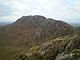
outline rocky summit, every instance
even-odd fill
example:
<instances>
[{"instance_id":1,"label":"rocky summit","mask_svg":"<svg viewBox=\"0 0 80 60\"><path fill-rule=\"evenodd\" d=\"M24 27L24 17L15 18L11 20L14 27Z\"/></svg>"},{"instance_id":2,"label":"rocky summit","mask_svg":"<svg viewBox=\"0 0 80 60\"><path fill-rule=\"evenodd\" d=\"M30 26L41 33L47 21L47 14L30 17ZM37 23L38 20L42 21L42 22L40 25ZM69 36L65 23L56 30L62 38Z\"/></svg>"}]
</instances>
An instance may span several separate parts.
<instances>
[{"instance_id":1,"label":"rocky summit","mask_svg":"<svg viewBox=\"0 0 80 60\"><path fill-rule=\"evenodd\" d=\"M80 58L80 36L79 38L80 33L79 28L77 29L65 22L58 20L53 19L51 18L47 18L43 16L37 15L33 15L35 16L23 16L13 23L8 25L2 26L0 28L0 49L1 47L0 54L0 60L79 60Z\"/></svg>"},{"instance_id":2,"label":"rocky summit","mask_svg":"<svg viewBox=\"0 0 80 60\"><path fill-rule=\"evenodd\" d=\"M28 26L29 25L34 28L36 29L35 32L34 36L35 34L36 36L35 37L41 38L42 40L42 37L47 36L53 36L51 35L55 36L64 35L72 33L72 29L73 27L68 24L64 22L59 20L55 20L50 18L47 18L43 16L37 15L33 16L24 16L17 20L14 24L15 26L15 24L18 25L24 25L24 27Z\"/></svg>"}]
</instances>

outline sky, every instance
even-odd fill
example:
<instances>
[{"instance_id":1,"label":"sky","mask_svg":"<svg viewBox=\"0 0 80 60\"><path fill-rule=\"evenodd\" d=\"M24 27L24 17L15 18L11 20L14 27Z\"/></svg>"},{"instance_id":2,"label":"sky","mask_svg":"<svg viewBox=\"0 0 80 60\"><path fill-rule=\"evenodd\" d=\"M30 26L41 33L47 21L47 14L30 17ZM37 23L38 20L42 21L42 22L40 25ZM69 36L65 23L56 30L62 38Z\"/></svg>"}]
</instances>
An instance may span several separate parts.
<instances>
[{"instance_id":1,"label":"sky","mask_svg":"<svg viewBox=\"0 0 80 60\"><path fill-rule=\"evenodd\" d=\"M13 22L20 18L21 16L34 15L40 15L44 16L48 18L52 18L58 20L60 20L71 23L80 23L80 0L0 0L0 22L9 22L7 21L12 22Z\"/></svg>"}]
</instances>

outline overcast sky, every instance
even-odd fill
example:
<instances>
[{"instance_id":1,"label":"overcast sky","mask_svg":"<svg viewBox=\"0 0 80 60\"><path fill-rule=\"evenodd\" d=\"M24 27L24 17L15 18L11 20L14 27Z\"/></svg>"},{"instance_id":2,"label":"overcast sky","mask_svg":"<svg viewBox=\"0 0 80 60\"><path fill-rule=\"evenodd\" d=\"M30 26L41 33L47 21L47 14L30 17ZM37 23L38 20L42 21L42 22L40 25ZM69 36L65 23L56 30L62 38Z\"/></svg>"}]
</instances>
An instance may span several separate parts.
<instances>
[{"instance_id":1,"label":"overcast sky","mask_svg":"<svg viewBox=\"0 0 80 60\"><path fill-rule=\"evenodd\" d=\"M21 17L21 16L28 15L42 15L48 18L48 17L51 18L59 20L62 20L68 22L72 22L70 23L74 22L78 23L79 22L80 24L80 0L0 0L0 22L5 21L14 21Z\"/></svg>"}]
</instances>

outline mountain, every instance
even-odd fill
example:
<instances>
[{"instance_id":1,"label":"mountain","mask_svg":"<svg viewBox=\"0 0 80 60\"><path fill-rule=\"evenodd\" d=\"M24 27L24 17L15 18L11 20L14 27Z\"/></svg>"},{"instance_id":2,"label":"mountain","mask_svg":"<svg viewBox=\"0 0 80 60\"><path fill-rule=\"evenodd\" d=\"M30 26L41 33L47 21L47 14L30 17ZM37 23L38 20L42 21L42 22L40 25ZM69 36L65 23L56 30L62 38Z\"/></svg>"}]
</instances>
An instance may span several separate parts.
<instances>
[{"instance_id":1,"label":"mountain","mask_svg":"<svg viewBox=\"0 0 80 60\"><path fill-rule=\"evenodd\" d=\"M11 24L11 22L0 22L0 26L7 25L7 24Z\"/></svg>"},{"instance_id":2,"label":"mountain","mask_svg":"<svg viewBox=\"0 0 80 60\"><path fill-rule=\"evenodd\" d=\"M69 24L75 27L80 27L80 23L71 23Z\"/></svg>"},{"instance_id":3,"label":"mountain","mask_svg":"<svg viewBox=\"0 0 80 60\"><path fill-rule=\"evenodd\" d=\"M79 43L80 37L79 39L79 34L78 32L80 31L76 31L76 29L67 23L62 21L53 19L51 18L47 18L43 16L37 15L33 15L35 16L23 16L13 23L8 25L2 26L0 28L0 49L1 47L0 54L1 52L0 57L1 60L6 60L4 59L9 60L60 60L65 58L66 60L69 56L70 58L70 60L73 59L70 56L70 54L73 54L74 49L79 50L79 45L80 47Z\"/></svg>"},{"instance_id":4,"label":"mountain","mask_svg":"<svg viewBox=\"0 0 80 60\"><path fill-rule=\"evenodd\" d=\"M58 36L70 34L73 32L72 29L73 27L66 23L62 21L55 20L50 18L46 18L42 16L37 15L33 16L24 16L22 17L12 24L1 27L0 33L3 35L1 35L1 39L5 40L6 39L14 42L15 44L16 46L16 44L20 46L20 44L23 44L22 47L24 44L23 45L24 42L19 43L18 41L23 41L23 40L27 41L27 40L31 42L30 40L33 40L31 41L36 40L40 40L41 41L42 40L43 41L47 39L47 40L53 38L57 37ZM5 38L2 38L3 37L5 36Z\"/></svg>"}]
</instances>

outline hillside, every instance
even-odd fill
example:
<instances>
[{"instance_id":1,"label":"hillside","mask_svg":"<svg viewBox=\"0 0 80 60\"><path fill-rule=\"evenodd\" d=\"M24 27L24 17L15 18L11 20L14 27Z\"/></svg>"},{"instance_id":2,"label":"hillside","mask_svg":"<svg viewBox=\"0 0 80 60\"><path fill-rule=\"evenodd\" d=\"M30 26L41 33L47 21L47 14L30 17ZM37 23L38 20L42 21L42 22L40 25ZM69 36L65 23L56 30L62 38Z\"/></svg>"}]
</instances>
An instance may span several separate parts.
<instances>
[{"instance_id":1,"label":"hillside","mask_svg":"<svg viewBox=\"0 0 80 60\"><path fill-rule=\"evenodd\" d=\"M79 36L80 34L76 32L78 31L79 32L78 28L76 31L76 29L67 23L59 20L55 20L51 18L47 18L43 16L37 15L33 15L35 16L23 16L20 18L15 22L11 24L3 26L0 27L0 49L1 47L0 51L1 55L0 53L0 59L3 60L64 60L62 59L67 60L65 59L69 60L73 59L71 60L80 58L79 56L80 52L79 50L80 46L80 40ZM74 55L76 54L75 52L76 50L78 54L78 58L76 58L74 59Z\"/></svg>"}]
</instances>

